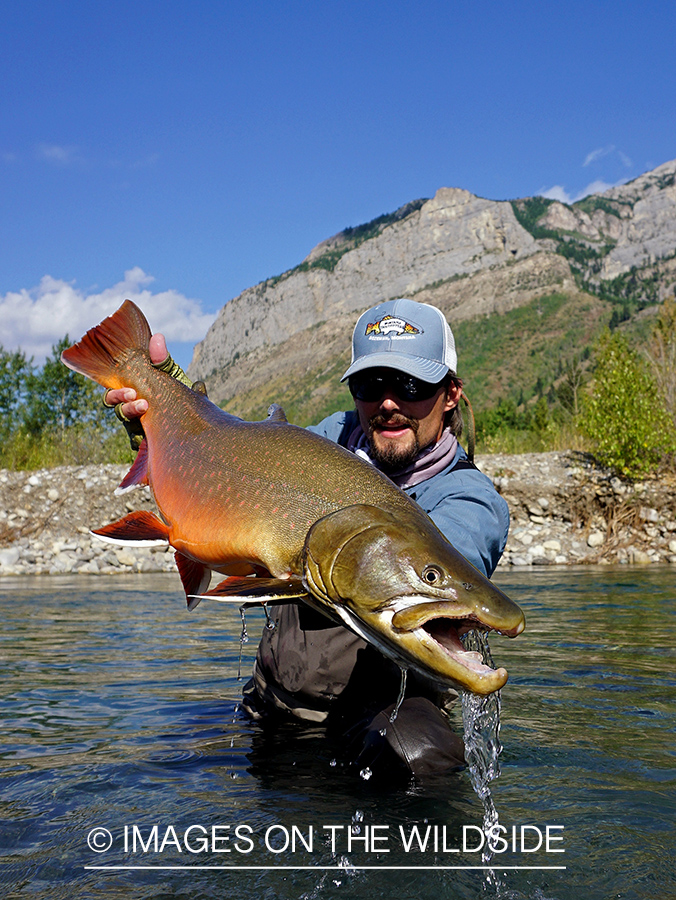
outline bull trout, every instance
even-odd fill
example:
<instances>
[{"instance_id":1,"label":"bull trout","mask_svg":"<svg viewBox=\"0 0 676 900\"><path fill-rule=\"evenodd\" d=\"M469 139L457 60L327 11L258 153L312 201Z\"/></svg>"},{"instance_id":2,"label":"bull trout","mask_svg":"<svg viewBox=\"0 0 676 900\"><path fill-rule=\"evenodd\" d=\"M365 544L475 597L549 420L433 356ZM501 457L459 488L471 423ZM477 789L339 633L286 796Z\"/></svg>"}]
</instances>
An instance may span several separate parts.
<instances>
[{"instance_id":1,"label":"bull trout","mask_svg":"<svg viewBox=\"0 0 676 900\"><path fill-rule=\"evenodd\" d=\"M524 629L523 611L452 547L423 510L383 474L336 443L288 423L279 407L263 422L246 422L230 414L152 365L148 350L151 329L139 308L129 300L62 354L63 363L108 388L131 387L150 404L141 420L146 438L120 489L149 484L161 516L138 511L93 532L114 543L169 543L176 551L175 557L190 609L204 596L218 598L238 597L244 602L304 602L357 633L405 669L413 668L441 686L453 685L486 695L504 686L507 670L485 667L477 652L465 651L459 637L471 629L492 630L514 637ZM207 591L213 570L229 577L211 591Z\"/></svg>"}]
</instances>

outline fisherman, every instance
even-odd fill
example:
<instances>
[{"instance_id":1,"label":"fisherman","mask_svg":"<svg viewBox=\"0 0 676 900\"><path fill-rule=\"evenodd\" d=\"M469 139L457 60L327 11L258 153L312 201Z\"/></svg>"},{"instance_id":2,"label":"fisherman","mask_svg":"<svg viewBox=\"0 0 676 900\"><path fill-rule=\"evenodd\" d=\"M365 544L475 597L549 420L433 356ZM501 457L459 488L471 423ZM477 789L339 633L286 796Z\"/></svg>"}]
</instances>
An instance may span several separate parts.
<instances>
[{"instance_id":1,"label":"fisherman","mask_svg":"<svg viewBox=\"0 0 676 900\"><path fill-rule=\"evenodd\" d=\"M380 303L360 316L353 332L351 364L344 375L354 400L354 410L334 414L308 429L346 447L384 472L419 504L455 548L490 578L504 550L509 524L508 506L489 480L474 465L460 444L462 382L457 375L457 358L453 334L443 313L430 305L402 298ZM306 606L289 604L270 608L274 628L265 629L256 655L253 676L244 689L244 707L255 719L268 723L291 717L310 723L322 723L359 768L424 777L459 767L464 763L464 742L449 728L448 710L458 696L452 690L441 694L417 676L409 675L405 696L392 722L401 680L399 668L363 639ZM139 418L149 406L129 388L109 390L104 398L132 432L139 433ZM190 381L169 355L162 334L152 336L149 350L153 363L190 386Z\"/></svg>"}]
</instances>

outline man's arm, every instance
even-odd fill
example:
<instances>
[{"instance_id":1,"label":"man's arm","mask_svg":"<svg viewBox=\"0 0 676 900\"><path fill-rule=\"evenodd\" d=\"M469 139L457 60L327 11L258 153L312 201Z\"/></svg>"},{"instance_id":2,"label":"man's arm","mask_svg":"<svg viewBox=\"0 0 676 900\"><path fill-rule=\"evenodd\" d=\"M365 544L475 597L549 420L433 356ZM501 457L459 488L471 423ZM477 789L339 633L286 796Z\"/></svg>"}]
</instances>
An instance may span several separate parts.
<instances>
[{"instance_id":1,"label":"man's arm","mask_svg":"<svg viewBox=\"0 0 676 900\"><path fill-rule=\"evenodd\" d=\"M497 491L490 480L477 469L470 467L444 473L407 491L421 506L454 547L482 572L490 578L505 548L509 527L509 510L507 504Z\"/></svg>"}]
</instances>

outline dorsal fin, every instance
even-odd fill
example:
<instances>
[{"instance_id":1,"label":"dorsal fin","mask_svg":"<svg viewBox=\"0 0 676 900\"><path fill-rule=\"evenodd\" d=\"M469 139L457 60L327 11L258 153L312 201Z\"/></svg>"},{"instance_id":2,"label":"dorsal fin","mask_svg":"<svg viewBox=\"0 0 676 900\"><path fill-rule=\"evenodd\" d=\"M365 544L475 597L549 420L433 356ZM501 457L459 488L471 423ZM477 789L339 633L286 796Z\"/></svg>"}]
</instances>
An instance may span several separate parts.
<instances>
[{"instance_id":1,"label":"dorsal fin","mask_svg":"<svg viewBox=\"0 0 676 900\"><path fill-rule=\"evenodd\" d=\"M278 424L288 424L287 418L281 405L273 402L268 409L266 422Z\"/></svg>"}]
</instances>

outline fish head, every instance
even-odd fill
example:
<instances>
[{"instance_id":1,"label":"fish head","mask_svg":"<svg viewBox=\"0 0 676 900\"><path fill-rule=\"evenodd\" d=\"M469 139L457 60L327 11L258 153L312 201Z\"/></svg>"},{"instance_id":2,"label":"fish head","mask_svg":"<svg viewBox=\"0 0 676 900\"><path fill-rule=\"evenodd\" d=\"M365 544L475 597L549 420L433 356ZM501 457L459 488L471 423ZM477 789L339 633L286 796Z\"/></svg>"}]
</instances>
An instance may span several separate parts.
<instances>
[{"instance_id":1,"label":"fish head","mask_svg":"<svg viewBox=\"0 0 676 900\"><path fill-rule=\"evenodd\" d=\"M459 637L472 630L495 631L513 637L522 632L525 622L523 611L452 547L427 516L412 511L411 515L361 504L343 508L317 521L308 532L303 555L305 584L318 608L347 625L404 668L413 668L445 688L450 684L485 696L501 688L508 678L505 668L493 669L484 664L478 652L465 650Z\"/></svg>"}]
</instances>

